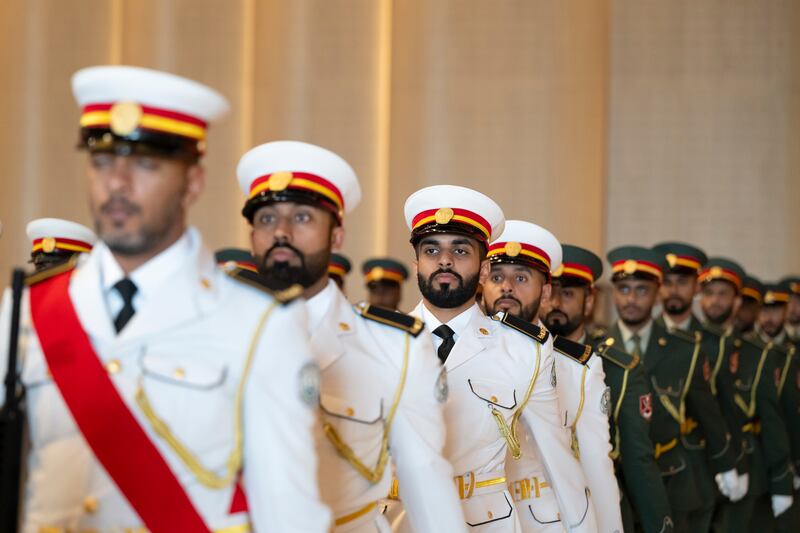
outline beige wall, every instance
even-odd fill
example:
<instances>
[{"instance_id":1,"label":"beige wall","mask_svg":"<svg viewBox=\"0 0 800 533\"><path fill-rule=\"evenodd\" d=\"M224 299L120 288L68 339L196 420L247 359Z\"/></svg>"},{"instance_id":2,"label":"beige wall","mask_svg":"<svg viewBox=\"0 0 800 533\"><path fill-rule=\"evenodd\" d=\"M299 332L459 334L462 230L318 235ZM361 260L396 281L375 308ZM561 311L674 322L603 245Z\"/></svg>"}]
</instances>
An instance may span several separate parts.
<instances>
[{"instance_id":1,"label":"beige wall","mask_svg":"<svg viewBox=\"0 0 800 533\"><path fill-rule=\"evenodd\" d=\"M748 1L524 0L200 0L6 0L0 3L0 107L5 127L0 129L0 155L4 172L0 187L0 217L5 227L0 243L0 274L27 258L24 223L39 216L59 216L87 223L82 156L75 151L78 112L68 87L71 72L91 64L118 63L160 68L200 80L222 91L233 103L232 115L210 132L207 193L191 215L213 247L247 243L247 229L238 213L243 198L235 181L235 162L248 147L271 139L290 138L319 143L340 153L356 167L365 193L363 203L348 220L345 251L357 265L369 255L388 252L407 261L412 257L401 209L406 196L415 189L434 183L457 183L474 187L496 198L510 218L527 218L551 228L560 239L601 251L607 244L675 237L693 239L713 252L736 255L755 271L769 277L800 266L800 221L792 208L800 199L800 159L795 140L800 129L797 53L800 24L797 3ZM352 297L363 296L358 274L348 281ZM408 287L406 305L416 297L416 288Z\"/></svg>"}]
</instances>

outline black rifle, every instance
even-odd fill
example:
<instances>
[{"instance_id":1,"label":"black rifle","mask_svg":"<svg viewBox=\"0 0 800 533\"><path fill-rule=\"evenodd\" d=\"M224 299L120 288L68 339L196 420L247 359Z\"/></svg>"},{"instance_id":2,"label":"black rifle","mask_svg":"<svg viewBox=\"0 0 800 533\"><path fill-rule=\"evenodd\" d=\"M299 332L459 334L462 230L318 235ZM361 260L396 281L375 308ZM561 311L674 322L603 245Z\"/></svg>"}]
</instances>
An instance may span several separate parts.
<instances>
[{"instance_id":1,"label":"black rifle","mask_svg":"<svg viewBox=\"0 0 800 533\"><path fill-rule=\"evenodd\" d=\"M14 269L12 277L12 305L11 326L9 338L8 366L5 378L5 400L0 412L0 531L12 533L17 531L19 519L20 485L24 424L25 420L24 389L17 373L18 343L20 320L20 306L25 273L22 269Z\"/></svg>"}]
</instances>

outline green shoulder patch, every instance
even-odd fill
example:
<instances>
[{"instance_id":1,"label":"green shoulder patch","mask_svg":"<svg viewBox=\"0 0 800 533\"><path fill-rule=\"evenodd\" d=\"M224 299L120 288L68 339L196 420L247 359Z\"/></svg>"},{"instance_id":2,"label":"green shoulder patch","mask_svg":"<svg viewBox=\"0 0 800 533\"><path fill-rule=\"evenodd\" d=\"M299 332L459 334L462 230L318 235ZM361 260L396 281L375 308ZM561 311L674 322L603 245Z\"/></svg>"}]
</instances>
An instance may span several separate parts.
<instances>
[{"instance_id":1,"label":"green shoulder patch","mask_svg":"<svg viewBox=\"0 0 800 533\"><path fill-rule=\"evenodd\" d=\"M424 324L420 319L404 313L363 303L355 306L360 315L366 319L381 323L404 331L415 337L419 335L424 328Z\"/></svg>"},{"instance_id":2,"label":"green shoulder patch","mask_svg":"<svg viewBox=\"0 0 800 533\"><path fill-rule=\"evenodd\" d=\"M245 284L261 291L269 295L282 304L287 304L302 296L303 292L302 286L296 284L286 289L278 291L274 291L266 286L258 273L245 269L234 266L229 268L222 268L223 272L231 278L241 283Z\"/></svg>"},{"instance_id":3,"label":"green shoulder patch","mask_svg":"<svg viewBox=\"0 0 800 533\"><path fill-rule=\"evenodd\" d=\"M30 286L55 276L59 274L73 270L76 267L80 254L74 254L69 260L65 262L28 275L25 279L25 285Z\"/></svg>"},{"instance_id":4,"label":"green shoulder patch","mask_svg":"<svg viewBox=\"0 0 800 533\"><path fill-rule=\"evenodd\" d=\"M570 340L564 337L554 336L553 342L553 346L556 351L573 359L582 364L586 364L593 352L592 346Z\"/></svg>"},{"instance_id":5,"label":"green shoulder patch","mask_svg":"<svg viewBox=\"0 0 800 533\"><path fill-rule=\"evenodd\" d=\"M549 332L547 329L523 320L507 312L504 312L499 319L493 317L494 320L498 320L503 324L512 328L518 331L542 344L548 340Z\"/></svg>"},{"instance_id":6,"label":"green shoulder patch","mask_svg":"<svg viewBox=\"0 0 800 533\"><path fill-rule=\"evenodd\" d=\"M628 370L635 368L640 363L640 358L625 351L613 345L615 342L613 338L609 337L597 345L596 351L600 356L616 365Z\"/></svg>"}]
</instances>

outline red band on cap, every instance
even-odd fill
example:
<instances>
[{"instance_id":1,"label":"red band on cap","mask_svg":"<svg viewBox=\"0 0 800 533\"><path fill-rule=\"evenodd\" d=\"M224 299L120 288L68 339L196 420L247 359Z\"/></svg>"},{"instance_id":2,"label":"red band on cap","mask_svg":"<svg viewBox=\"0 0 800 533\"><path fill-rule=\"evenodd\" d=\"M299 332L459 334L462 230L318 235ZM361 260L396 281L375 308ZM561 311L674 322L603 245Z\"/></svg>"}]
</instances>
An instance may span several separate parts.
<instances>
[{"instance_id":1,"label":"red band on cap","mask_svg":"<svg viewBox=\"0 0 800 533\"><path fill-rule=\"evenodd\" d=\"M526 243L519 242L520 249L514 254L510 254L507 248L508 242L495 242L488 248L487 257L502 255L506 255L510 257L517 257L522 255L532 259L544 265L549 272L551 265L551 260L548 254L540 248Z\"/></svg>"},{"instance_id":2,"label":"red band on cap","mask_svg":"<svg viewBox=\"0 0 800 533\"><path fill-rule=\"evenodd\" d=\"M478 229L484 235L486 240L490 239L491 235L491 226L488 221L476 213L465 209L456 208L452 208L453 215L448 223L455 221L456 222L465 223ZM426 210L416 215L412 220L412 232L418 228L432 222L436 222L436 214L440 208Z\"/></svg>"},{"instance_id":3,"label":"red band on cap","mask_svg":"<svg viewBox=\"0 0 800 533\"><path fill-rule=\"evenodd\" d=\"M344 202L342 194L334 184L324 178L314 174L302 172L290 172L292 178L286 183L281 183L279 188L272 187L270 184L271 177L277 175L286 176L284 172L276 172L256 178L250 185L249 198L252 198L258 194L265 191L271 191L278 192L286 189L311 191L322 195L334 203L340 211L344 210Z\"/></svg>"}]
</instances>

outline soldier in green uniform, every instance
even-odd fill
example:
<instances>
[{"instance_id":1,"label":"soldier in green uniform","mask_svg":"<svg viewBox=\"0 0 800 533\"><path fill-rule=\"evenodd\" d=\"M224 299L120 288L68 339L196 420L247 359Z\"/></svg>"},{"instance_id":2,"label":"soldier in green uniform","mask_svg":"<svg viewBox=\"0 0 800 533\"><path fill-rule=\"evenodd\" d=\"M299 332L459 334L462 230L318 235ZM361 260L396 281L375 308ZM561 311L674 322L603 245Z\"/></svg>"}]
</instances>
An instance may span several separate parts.
<instances>
[{"instance_id":1,"label":"soldier in green uniform","mask_svg":"<svg viewBox=\"0 0 800 533\"><path fill-rule=\"evenodd\" d=\"M701 500L705 506L703 513L704 520L711 522L717 503L741 499L747 492L747 467L742 453L740 424L736 423L736 407L733 397L733 380L729 374L720 374L718 383L712 370L717 362L722 363L725 354L719 357L721 335L705 330L701 322L693 313L692 305L699 288L699 273L708 260L703 250L689 244L676 242L666 242L653 247L654 251L662 255L668 266L659 291L664 313L657 320L670 331L679 330L693 335L696 348L701 349L700 357L707 357L702 363L704 376L709 383L712 394L716 399L731 436L731 449L737 460L737 471L739 475L739 485L733 494L723 495L718 491L705 449L707 440L702 428L692 419L688 419L681 438L682 445L689 451L689 457L693 470L698 473L696 481Z\"/></svg>"},{"instance_id":2,"label":"soldier in green uniform","mask_svg":"<svg viewBox=\"0 0 800 533\"><path fill-rule=\"evenodd\" d=\"M743 283L741 294L742 303L735 315L734 324L734 328L739 334L744 335L752 333L761 308L764 292L764 287L762 282L756 278L746 274Z\"/></svg>"},{"instance_id":3,"label":"soldier in green uniform","mask_svg":"<svg viewBox=\"0 0 800 533\"><path fill-rule=\"evenodd\" d=\"M368 304L395 310L399 309L402 296L402 285L408 277L408 270L402 263L391 258L374 258L363 262L362 271L368 294Z\"/></svg>"},{"instance_id":4,"label":"soldier in green uniform","mask_svg":"<svg viewBox=\"0 0 800 533\"><path fill-rule=\"evenodd\" d=\"M787 307L787 314L785 328L789 337L790 341L794 344L796 348L800 347L800 276L791 276L784 279L781 283L788 286L790 298Z\"/></svg>"},{"instance_id":5,"label":"soldier in green uniform","mask_svg":"<svg viewBox=\"0 0 800 533\"><path fill-rule=\"evenodd\" d=\"M698 248L689 244L677 242L664 242L653 247L654 251L663 255L669 268L664 272L664 278L659 290L659 295L664 309L660 319L669 330L678 329L688 332L702 331L702 325L699 319L693 314L692 305L695 295L699 292L698 273L707 260L705 253Z\"/></svg>"},{"instance_id":6,"label":"soldier in green uniform","mask_svg":"<svg viewBox=\"0 0 800 533\"><path fill-rule=\"evenodd\" d=\"M654 410L651 428L651 437L655 443L655 454L667 490L676 531L704 532L710 529L709 505L698 489L700 473L692 467L685 444L679 437L689 433L690 428L699 425L706 437L706 450L712 473L720 474L718 483L723 494L729 496L738 490L739 484L729 432L703 372L705 361L695 335L676 330L669 332L650 317L667 264L663 255L650 249L634 246L625 246L609 251L607 258L612 267L613 299L620 319L611 327L611 336L632 354L641 356L654 393L653 402L664 408Z\"/></svg>"},{"instance_id":7,"label":"soldier in green uniform","mask_svg":"<svg viewBox=\"0 0 800 533\"><path fill-rule=\"evenodd\" d=\"M732 387L734 404L732 413L725 413L731 428L741 436L744 459L739 465L747 465L748 488L745 497L738 502L724 501L720 503L714 526L715 531L730 532L766 531L772 520L771 499L775 496L779 504L782 496L791 495L791 476L789 464L789 442L777 397L777 390L773 378L775 367L774 361L763 343L742 338L733 328L733 319L741 303L741 295L745 273L737 263L723 258L711 258L700 273L701 291L700 303L705 319L704 342L712 362L712 389L719 396Z\"/></svg>"},{"instance_id":8,"label":"soldier in green uniform","mask_svg":"<svg viewBox=\"0 0 800 533\"><path fill-rule=\"evenodd\" d=\"M332 252L331 254L328 271L329 278L333 280L341 291L346 294L345 285L345 279L351 270L351 262L347 257L339 253Z\"/></svg>"},{"instance_id":9,"label":"soldier in green uniform","mask_svg":"<svg viewBox=\"0 0 800 533\"><path fill-rule=\"evenodd\" d=\"M790 282L784 282L765 285L764 297L754 334L757 339L774 348L771 352L775 354L777 367L775 377L778 388L778 393L790 441L791 455L795 474L794 481L794 503L784 514L779 507L774 509L779 531L800 531L800 495L797 491L800 486L800 478L796 475L800 468L800 424L798 420L800 413L800 365L795 354L795 346L790 340L784 326L790 297Z\"/></svg>"},{"instance_id":10,"label":"soldier in green uniform","mask_svg":"<svg viewBox=\"0 0 800 533\"><path fill-rule=\"evenodd\" d=\"M609 390L606 407L609 416L612 445L612 456L621 494L622 518L625 531L634 531L635 519L646 533L673 531L673 525L667 494L661 479L661 473L654 459L654 448L649 436L650 421L652 414L652 392L639 357L630 355L612 338L606 337L602 331L593 336L586 329L594 307L595 282L602 274L602 261L594 253L576 246L562 245L563 254L562 265L553 275L552 292L544 322L550 331L559 331L570 340L594 346L602 361L606 384Z\"/></svg>"}]
</instances>

